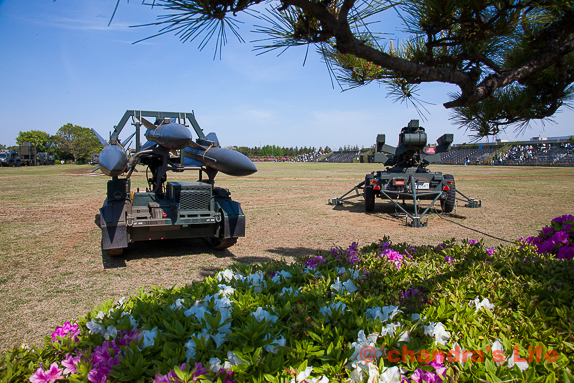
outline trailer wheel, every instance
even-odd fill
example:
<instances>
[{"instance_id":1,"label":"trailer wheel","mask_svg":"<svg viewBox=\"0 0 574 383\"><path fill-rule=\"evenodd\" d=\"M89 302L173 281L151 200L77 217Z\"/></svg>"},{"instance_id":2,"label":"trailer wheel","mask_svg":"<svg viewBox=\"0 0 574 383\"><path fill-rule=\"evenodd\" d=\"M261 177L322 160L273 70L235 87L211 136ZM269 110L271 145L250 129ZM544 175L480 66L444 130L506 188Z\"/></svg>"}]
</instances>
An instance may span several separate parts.
<instances>
[{"instance_id":1,"label":"trailer wheel","mask_svg":"<svg viewBox=\"0 0 574 383\"><path fill-rule=\"evenodd\" d=\"M374 210L375 206L375 194L374 189L370 186L365 186L364 191L365 207L365 211L367 212L371 212Z\"/></svg>"},{"instance_id":2,"label":"trailer wheel","mask_svg":"<svg viewBox=\"0 0 574 383\"><path fill-rule=\"evenodd\" d=\"M451 213L454 209L455 205L456 193L456 187L454 181L454 177L449 174L445 174L444 177L445 180L452 180L452 185L449 185L449 190L445 192L447 197L441 200L441 208L444 213Z\"/></svg>"}]
</instances>

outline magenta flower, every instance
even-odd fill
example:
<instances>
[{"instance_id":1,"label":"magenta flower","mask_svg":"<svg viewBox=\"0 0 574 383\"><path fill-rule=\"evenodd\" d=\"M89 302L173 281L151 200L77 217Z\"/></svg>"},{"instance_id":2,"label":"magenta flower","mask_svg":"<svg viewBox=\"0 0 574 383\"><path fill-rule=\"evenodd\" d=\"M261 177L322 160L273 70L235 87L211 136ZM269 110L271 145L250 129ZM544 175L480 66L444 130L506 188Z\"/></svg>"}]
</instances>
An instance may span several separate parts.
<instances>
[{"instance_id":1,"label":"magenta flower","mask_svg":"<svg viewBox=\"0 0 574 383\"><path fill-rule=\"evenodd\" d=\"M495 248L493 247L491 247L487 249L487 253L490 257L491 256L494 254Z\"/></svg>"},{"instance_id":2,"label":"magenta flower","mask_svg":"<svg viewBox=\"0 0 574 383\"><path fill-rule=\"evenodd\" d=\"M574 257L574 247L564 246L558 250L557 258L559 259L563 259L572 260Z\"/></svg>"},{"instance_id":3,"label":"magenta flower","mask_svg":"<svg viewBox=\"0 0 574 383\"><path fill-rule=\"evenodd\" d=\"M551 227L546 227L542 229L542 233L546 235L552 235L554 233L554 229Z\"/></svg>"},{"instance_id":4,"label":"magenta flower","mask_svg":"<svg viewBox=\"0 0 574 383\"><path fill-rule=\"evenodd\" d=\"M49 369L45 371L41 368L36 369L38 370L28 379L32 383L52 383L63 378L61 374L62 370L58 368L58 363L52 363Z\"/></svg>"},{"instance_id":5,"label":"magenta flower","mask_svg":"<svg viewBox=\"0 0 574 383\"><path fill-rule=\"evenodd\" d=\"M63 369L63 374L66 375L72 374L76 373L78 363L80 359L80 356L74 357L73 358L71 354L67 354L65 359L61 363L63 367L65 367L64 371Z\"/></svg>"},{"instance_id":6,"label":"magenta flower","mask_svg":"<svg viewBox=\"0 0 574 383\"><path fill-rule=\"evenodd\" d=\"M555 247L555 245L554 241L550 240L547 241L542 244L543 245L538 246L538 253L542 254L543 253L552 253Z\"/></svg>"},{"instance_id":7,"label":"magenta flower","mask_svg":"<svg viewBox=\"0 0 574 383\"><path fill-rule=\"evenodd\" d=\"M390 248L388 248L383 251L378 257L380 258L385 257L390 261L394 263L396 267L400 268L402 264L403 259L403 255L402 255L398 252Z\"/></svg>"},{"instance_id":8,"label":"magenta flower","mask_svg":"<svg viewBox=\"0 0 574 383\"><path fill-rule=\"evenodd\" d=\"M55 330L52 334L52 341L54 342L58 341L59 342L56 337L67 337L69 334L73 340L76 341L78 340L78 335L80 334L80 330L78 325L73 325L69 322L67 322L62 326L56 326Z\"/></svg>"},{"instance_id":9,"label":"magenta flower","mask_svg":"<svg viewBox=\"0 0 574 383\"><path fill-rule=\"evenodd\" d=\"M478 243L480 241L476 240L470 239L472 240L468 240L469 245L473 245Z\"/></svg>"},{"instance_id":10,"label":"magenta flower","mask_svg":"<svg viewBox=\"0 0 574 383\"><path fill-rule=\"evenodd\" d=\"M453 257L445 256L444 260L447 262L452 264L454 260L454 258Z\"/></svg>"},{"instance_id":11,"label":"magenta flower","mask_svg":"<svg viewBox=\"0 0 574 383\"><path fill-rule=\"evenodd\" d=\"M564 231L558 231L552 235L552 240L556 243L561 243L566 245L568 244L569 234L568 232Z\"/></svg>"}]
</instances>

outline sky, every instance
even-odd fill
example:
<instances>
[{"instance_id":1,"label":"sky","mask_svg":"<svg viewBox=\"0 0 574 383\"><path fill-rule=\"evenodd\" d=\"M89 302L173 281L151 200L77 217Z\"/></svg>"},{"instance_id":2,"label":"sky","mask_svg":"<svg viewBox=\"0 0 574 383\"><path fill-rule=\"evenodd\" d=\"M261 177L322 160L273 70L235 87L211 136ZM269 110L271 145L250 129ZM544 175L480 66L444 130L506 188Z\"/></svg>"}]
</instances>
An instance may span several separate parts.
<instances>
[{"instance_id":1,"label":"sky","mask_svg":"<svg viewBox=\"0 0 574 383\"><path fill-rule=\"evenodd\" d=\"M192 112L205 133L216 132L222 146L238 146L329 147L335 149L346 145L368 147L374 144L377 134L386 134L388 144L395 145L401 128L412 119L420 119L431 143L444 133L454 133L454 143L472 142L465 131L450 123L450 113L442 105L456 88L445 84L424 84L419 93L420 98L430 103L426 107L429 113L424 122L412 106L395 102L387 96L387 89L376 84L343 92L337 86L333 87L328 71L318 55L311 48L307 60L305 47L291 48L278 58L277 53L258 55L251 40L261 37L252 33L251 21L239 26L246 43L241 43L231 36L221 55L214 59L215 46L211 42L204 50L198 50L198 41L183 43L174 35L166 35L133 44L158 32L158 27L132 27L154 21L163 10L143 5L139 0L121 1L112 23L108 25L117 0L0 0L0 144L13 146L19 131L39 130L52 134L67 123L93 128L105 138L128 109L180 112ZM526 140L536 136L550 137L574 135L574 112L563 107L554 118L556 124L534 124L522 134L509 131L500 135L501 139ZM388 13L383 26L386 32L399 34L397 21ZM122 134L124 138L133 131L129 125Z\"/></svg>"}]
</instances>

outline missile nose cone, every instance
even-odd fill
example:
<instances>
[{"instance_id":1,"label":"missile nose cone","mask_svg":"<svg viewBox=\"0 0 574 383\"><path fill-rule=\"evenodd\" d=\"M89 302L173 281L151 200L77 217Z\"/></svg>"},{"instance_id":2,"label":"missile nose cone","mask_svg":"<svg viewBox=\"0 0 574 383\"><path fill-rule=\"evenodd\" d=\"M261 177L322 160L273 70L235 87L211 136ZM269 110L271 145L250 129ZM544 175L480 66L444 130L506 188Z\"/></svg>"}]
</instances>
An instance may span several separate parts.
<instances>
[{"instance_id":1,"label":"missile nose cone","mask_svg":"<svg viewBox=\"0 0 574 383\"><path fill-rule=\"evenodd\" d=\"M240 153L241 157L237 156L236 161L234 164L233 169L231 173L238 176L245 176L250 175L258 171L255 165L249 158L245 156Z\"/></svg>"},{"instance_id":2,"label":"missile nose cone","mask_svg":"<svg viewBox=\"0 0 574 383\"><path fill-rule=\"evenodd\" d=\"M127 166L127 156L123 148L119 145L107 145L100 154L98 161L99 166L103 173L107 175L112 177L121 175L125 170Z\"/></svg>"},{"instance_id":3,"label":"missile nose cone","mask_svg":"<svg viewBox=\"0 0 574 383\"><path fill-rule=\"evenodd\" d=\"M241 153L228 149L214 148L207 151L206 156L212 156L216 158L218 162L219 170L226 174L236 176L246 176L257 172L257 168L250 159Z\"/></svg>"}]
</instances>

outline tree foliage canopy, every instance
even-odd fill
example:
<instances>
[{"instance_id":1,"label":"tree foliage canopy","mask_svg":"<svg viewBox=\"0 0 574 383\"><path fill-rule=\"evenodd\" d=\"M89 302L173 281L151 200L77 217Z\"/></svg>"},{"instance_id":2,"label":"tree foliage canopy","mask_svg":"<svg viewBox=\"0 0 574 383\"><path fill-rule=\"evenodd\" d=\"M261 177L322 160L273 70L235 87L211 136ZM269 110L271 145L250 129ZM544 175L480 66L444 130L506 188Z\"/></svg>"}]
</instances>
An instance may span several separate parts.
<instances>
[{"instance_id":1,"label":"tree foliage canopy","mask_svg":"<svg viewBox=\"0 0 574 383\"><path fill-rule=\"evenodd\" d=\"M90 129L68 123L60 128L57 133L56 136L58 140L58 149L63 153L71 155L75 164L79 159L86 160L94 153L100 152L102 150L102 146L96 136Z\"/></svg>"},{"instance_id":2,"label":"tree foliage canopy","mask_svg":"<svg viewBox=\"0 0 574 383\"><path fill-rule=\"evenodd\" d=\"M42 131L36 130L32 130L24 132L20 131L16 139L16 143L20 146L25 142L30 142L31 144L36 146L36 152L48 152L52 153L55 145L55 137L51 136L47 133Z\"/></svg>"},{"instance_id":3,"label":"tree foliage canopy","mask_svg":"<svg viewBox=\"0 0 574 383\"><path fill-rule=\"evenodd\" d=\"M416 95L419 84L434 82L453 84L459 88L443 106L453 111L453 120L479 137L496 134L510 126L521 129L534 119L548 119L563 105L568 105L572 98L574 50L574 9L572 0L401 0L397 1L375 0L153 0L145 4L163 7L165 11L153 25L162 27L157 34L174 33L183 41L199 39L202 48L214 37L220 51L230 31L241 39L237 31L238 14L245 13L257 18L255 31L265 35L257 49L268 51L300 45L314 45L342 87L352 88L378 81L389 87L389 93L397 99L421 105ZM384 12L397 12L402 21L406 37L390 41L383 32L374 29L384 25L377 24ZM267 12L260 12L260 4L264 4Z\"/></svg>"}]
</instances>

